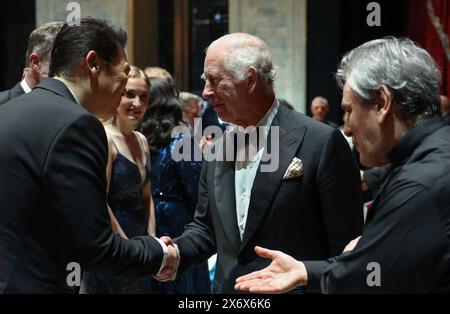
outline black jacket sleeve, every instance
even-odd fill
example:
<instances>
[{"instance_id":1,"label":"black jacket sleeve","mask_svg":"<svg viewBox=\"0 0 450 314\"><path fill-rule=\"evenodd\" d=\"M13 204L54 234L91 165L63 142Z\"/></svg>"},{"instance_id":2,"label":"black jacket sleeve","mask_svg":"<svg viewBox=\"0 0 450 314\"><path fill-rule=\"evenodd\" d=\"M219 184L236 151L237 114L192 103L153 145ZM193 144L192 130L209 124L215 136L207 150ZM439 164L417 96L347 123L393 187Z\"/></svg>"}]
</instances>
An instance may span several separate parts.
<instances>
[{"instance_id":1,"label":"black jacket sleeve","mask_svg":"<svg viewBox=\"0 0 450 314\"><path fill-rule=\"evenodd\" d=\"M174 240L180 251L181 258L179 270L181 272L193 265L201 263L211 256L216 251L215 236L209 212L207 185L206 179L207 177L208 162L203 162L199 185L198 204L195 212L194 221L185 227L185 231L182 236Z\"/></svg>"},{"instance_id":2,"label":"black jacket sleeve","mask_svg":"<svg viewBox=\"0 0 450 314\"><path fill-rule=\"evenodd\" d=\"M86 114L76 119L61 130L54 140L49 150L43 169L44 192L49 201L51 208L65 232L66 249L71 252L84 270L112 274L116 276L138 277L157 273L160 267L163 255L161 246L156 239L149 237L140 237L130 240L125 240L116 235L112 231L106 205L106 178L105 174L107 155L106 136L102 125L95 117Z\"/></svg>"},{"instance_id":3,"label":"black jacket sleeve","mask_svg":"<svg viewBox=\"0 0 450 314\"><path fill-rule=\"evenodd\" d=\"M336 256L335 258L331 258L327 260L321 261L303 261L306 269L308 278L307 285L304 290L306 292L318 293L322 293L321 284L321 280L322 276L330 265L332 265L336 260Z\"/></svg>"},{"instance_id":4,"label":"black jacket sleeve","mask_svg":"<svg viewBox=\"0 0 450 314\"><path fill-rule=\"evenodd\" d=\"M1 105L9 101L10 100L9 93L10 95L10 91L9 90L5 90L7 91L0 92L0 105Z\"/></svg>"},{"instance_id":5,"label":"black jacket sleeve","mask_svg":"<svg viewBox=\"0 0 450 314\"><path fill-rule=\"evenodd\" d=\"M430 293L445 280L441 275L447 272L450 258L448 251L448 243L442 222L438 213L439 209L430 193L420 185L413 183L402 182L392 195L383 202L377 210L377 215L367 226L359 242L353 251L339 258L331 266L326 269L322 278L322 288L324 293Z\"/></svg>"}]
</instances>

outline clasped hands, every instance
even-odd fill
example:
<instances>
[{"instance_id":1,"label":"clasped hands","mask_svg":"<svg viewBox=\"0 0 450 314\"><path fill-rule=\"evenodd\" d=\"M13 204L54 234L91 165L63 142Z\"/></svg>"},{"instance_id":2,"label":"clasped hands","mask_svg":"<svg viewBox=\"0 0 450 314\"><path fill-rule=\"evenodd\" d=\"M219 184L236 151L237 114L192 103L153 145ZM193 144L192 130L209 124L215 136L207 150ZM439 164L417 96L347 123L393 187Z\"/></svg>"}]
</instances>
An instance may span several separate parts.
<instances>
[{"instance_id":1,"label":"clasped hands","mask_svg":"<svg viewBox=\"0 0 450 314\"><path fill-rule=\"evenodd\" d=\"M158 275L152 277L162 282L172 281L175 280L180 260L180 257L178 249L175 246L171 238L167 236L164 236L159 239L165 243L168 249L168 254L165 267L161 271Z\"/></svg>"}]
</instances>

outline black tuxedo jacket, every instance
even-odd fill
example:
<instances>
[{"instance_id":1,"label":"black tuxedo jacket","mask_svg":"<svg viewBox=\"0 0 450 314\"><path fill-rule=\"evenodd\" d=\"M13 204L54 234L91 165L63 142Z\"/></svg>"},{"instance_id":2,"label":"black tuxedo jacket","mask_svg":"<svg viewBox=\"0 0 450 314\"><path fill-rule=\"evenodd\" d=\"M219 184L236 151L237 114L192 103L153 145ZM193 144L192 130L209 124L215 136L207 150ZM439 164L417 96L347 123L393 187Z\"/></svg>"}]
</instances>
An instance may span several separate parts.
<instances>
[{"instance_id":1,"label":"black tuxedo jacket","mask_svg":"<svg viewBox=\"0 0 450 314\"><path fill-rule=\"evenodd\" d=\"M73 293L66 280L70 272L66 270L68 263L77 262L85 270L119 276L135 277L154 274L158 271L163 255L161 245L153 237L141 237L127 241L112 233L106 205L106 186L107 140L102 124L75 101L67 87L58 80L46 79L30 93L15 99L0 107L0 293Z\"/></svg>"},{"instance_id":2,"label":"black tuxedo jacket","mask_svg":"<svg viewBox=\"0 0 450 314\"><path fill-rule=\"evenodd\" d=\"M8 90L1 92L0 93L0 105L1 105L11 100L12 99L17 97L25 93L20 83L19 81L19 83L9 90Z\"/></svg>"},{"instance_id":3,"label":"black tuxedo jacket","mask_svg":"<svg viewBox=\"0 0 450 314\"><path fill-rule=\"evenodd\" d=\"M362 197L360 191L359 171L348 144L339 131L305 116L280 106L271 126L279 126L279 168L274 172L261 172L259 167L253 184L245 232L241 242L237 224L235 198L235 173L234 162L220 161L204 162L199 187L199 200L194 222L188 225L183 235L175 240L181 253L180 271L207 258L212 254L218 253L217 266L214 285L214 291L218 293L234 293L235 279L239 276L263 268L271 261L257 257L254 251L256 245L283 251L300 260L315 258L325 259L341 252L347 243L361 234L363 223ZM283 176L295 156L303 161L303 176L288 180L283 180ZM271 151L270 139L265 149Z\"/></svg>"}]
</instances>

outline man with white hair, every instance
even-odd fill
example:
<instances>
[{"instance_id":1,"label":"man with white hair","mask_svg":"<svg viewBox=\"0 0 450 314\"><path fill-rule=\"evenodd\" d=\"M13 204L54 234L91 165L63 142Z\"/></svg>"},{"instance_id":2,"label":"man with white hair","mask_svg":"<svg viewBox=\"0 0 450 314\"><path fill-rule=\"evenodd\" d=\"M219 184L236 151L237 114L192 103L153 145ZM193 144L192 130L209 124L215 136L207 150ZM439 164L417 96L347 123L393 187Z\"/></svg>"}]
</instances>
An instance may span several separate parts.
<instances>
[{"instance_id":1,"label":"man with white hair","mask_svg":"<svg viewBox=\"0 0 450 314\"><path fill-rule=\"evenodd\" d=\"M188 225L183 235L173 241L178 245L181 257L180 272L217 252L217 266L213 292L220 293L234 293L234 281L238 276L269 264L254 253L253 247L258 244L265 245L288 251L297 258L309 259L326 258L340 252L349 241L361 233L363 219L362 200L359 188L359 173L348 144L339 131L278 104L274 89L275 74L270 51L262 40L252 35L239 33L224 36L211 44L207 51L204 67L205 88L202 95L211 102L220 118L235 125L216 143L217 153L215 160L204 162L200 180L199 199L194 222ZM237 144L238 153L256 146L255 158L233 159L232 147L225 144L244 128L250 129L258 126L259 143ZM265 157L269 152L273 153L270 162L278 158L278 166L271 172L264 170L267 163ZM220 150L221 146L230 158L221 162Z\"/></svg>"},{"instance_id":2,"label":"man with white hair","mask_svg":"<svg viewBox=\"0 0 450 314\"><path fill-rule=\"evenodd\" d=\"M446 125L438 110L440 102L439 91L440 72L435 62L427 52L407 39L386 38L365 43L344 56L337 71L337 80L343 91L342 108L345 112L345 133L351 135L360 153L361 162L367 166L381 166L389 162L393 165L372 205L362 237L349 244L345 253L329 261L302 262L278 251L256 248L258 255L274 260L269 267L238 279L236 288L243 291L271 293L288 291L298 286L307 286L312 289L321 288L322 292L333 293L450 293L450 171L450 127Z\"/></svg>"}]
</instances>

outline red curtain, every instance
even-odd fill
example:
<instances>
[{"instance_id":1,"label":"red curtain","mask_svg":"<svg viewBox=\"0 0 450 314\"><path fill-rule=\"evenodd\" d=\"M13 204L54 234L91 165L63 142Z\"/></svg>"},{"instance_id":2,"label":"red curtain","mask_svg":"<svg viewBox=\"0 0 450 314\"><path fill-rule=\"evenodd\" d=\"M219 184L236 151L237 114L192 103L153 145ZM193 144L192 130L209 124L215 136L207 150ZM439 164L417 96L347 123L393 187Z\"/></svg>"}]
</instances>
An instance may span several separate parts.
<instances>
[{"instance_id":1,"label":"red curtain","mask_svg":"<svg viewBox=\"0 0 450 314\"><path fill-rule=\"evenodd\" d=\"M442 77L441 94L448 95L450 94L450 63L444 50L443 45L436 30L431 21L426 4L427 0L409 0L408 27L408 37L420 44L433 56L440 68L442 73ZM432 2L435 14L439 19L443 31L448 38L450 34L450 0L432 0Z\"/></svg>"}]
</instances>

